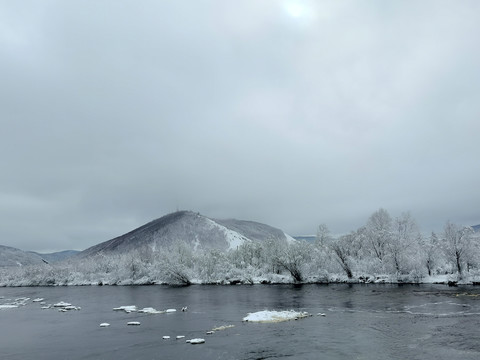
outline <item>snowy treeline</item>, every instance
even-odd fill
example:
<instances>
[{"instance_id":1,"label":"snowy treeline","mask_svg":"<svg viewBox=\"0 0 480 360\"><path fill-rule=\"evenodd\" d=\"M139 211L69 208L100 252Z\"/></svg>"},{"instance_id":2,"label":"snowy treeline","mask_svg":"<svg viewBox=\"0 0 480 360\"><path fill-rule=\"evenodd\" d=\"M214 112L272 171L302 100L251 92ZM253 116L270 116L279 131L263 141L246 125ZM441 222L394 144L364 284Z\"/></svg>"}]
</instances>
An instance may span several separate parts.
<instances>
[{"instance_id":1,"label":"snowy treeline","mask_svg":"<svg viewBox=\"0 0 480 360\"><path fill-rule=\"evenodd\" d=\"M166 248L153 250L148 246L124 254L108 255L99 255L77 261L73 260L53 265L48 264L0 270L0 286L11 286L115 284L119 285L164 283L169 284L210 284L314 282L370 282L374 281L403 282L462 281L467 282L480 281L480 237L469 227L463 227L447 222L442 232L437 234L433 232L427 236L421 235L414 220L408 212L393 219L386 210L380 209L371 215L365 225L348 234L336 238L331 235L326 225L319 225L316 243L299 242L281 243L274 240L262 242L246 242L236 249L225 252L214 250L195 251L181 240Z\"/></svg>"}]
</instances>

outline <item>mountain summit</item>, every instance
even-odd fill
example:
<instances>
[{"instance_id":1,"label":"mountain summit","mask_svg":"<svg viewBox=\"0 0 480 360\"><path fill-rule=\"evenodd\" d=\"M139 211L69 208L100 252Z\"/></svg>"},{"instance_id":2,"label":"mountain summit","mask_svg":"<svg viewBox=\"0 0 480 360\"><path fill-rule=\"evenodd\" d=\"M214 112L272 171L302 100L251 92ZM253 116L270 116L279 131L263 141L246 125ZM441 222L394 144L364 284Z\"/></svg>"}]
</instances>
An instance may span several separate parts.
<instances>
[{"instance_id":1,"label":"mountain summit","mask_svg":"<svg viewBox=\"0 0 480 360\"><path fill-rule=\"evenodd\" d=\"M196 250L218 249L224 251L236 248L246 242L256 241L260 242L270 240L281 242L295 241L293 238L276 228L258 222L230 219L223 220L213 219L191 211L179 211L164 216L116 238L101 243L91 247L78 254L81 257L87 257L99 254L105 254L122 253L144 247L149 247L154 250L169 246L178 241L182 241Z\"/></svg>"}]
</instances>

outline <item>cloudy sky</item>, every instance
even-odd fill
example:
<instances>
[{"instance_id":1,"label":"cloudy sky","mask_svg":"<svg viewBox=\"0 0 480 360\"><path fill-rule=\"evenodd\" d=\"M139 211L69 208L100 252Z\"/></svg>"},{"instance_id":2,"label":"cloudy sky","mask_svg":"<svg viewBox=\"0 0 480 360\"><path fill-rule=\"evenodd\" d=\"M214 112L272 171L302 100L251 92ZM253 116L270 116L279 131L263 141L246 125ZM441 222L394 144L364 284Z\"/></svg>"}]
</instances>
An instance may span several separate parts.
<instances>
[{"instance_id":1,"label":"cloudy sky","mask_svg":"<svg viewBox=\"0 0 480 360\"><path fill-rule=\"evenodd\" d=\"M441 230L447 220L466 225L480 224L480 46L480 2L476 1L257 1L25 1L0 0L0 244L28 250L47 251L85 248L124 233L151 220L179 209L194 210L211 217L254 220L270 224L294 235L315 233L318 225L325 222L333 233L349 232L364 224L373 211L385 207L393 217L409 210L423 231Z\"/></svg>"}]
</instances>

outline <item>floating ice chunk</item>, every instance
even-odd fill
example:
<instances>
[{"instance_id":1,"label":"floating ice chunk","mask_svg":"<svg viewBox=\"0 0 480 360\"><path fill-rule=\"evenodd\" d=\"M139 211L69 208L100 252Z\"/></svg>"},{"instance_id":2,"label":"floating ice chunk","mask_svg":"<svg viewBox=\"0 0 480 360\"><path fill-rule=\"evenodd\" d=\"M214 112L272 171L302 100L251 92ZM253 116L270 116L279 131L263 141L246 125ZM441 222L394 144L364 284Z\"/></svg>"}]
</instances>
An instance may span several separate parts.
<instances>
[{"instance_id":1,"label":"floating ice chunk","mask_svg":"<svg viewBox=\"0 0 480 360\"><path fill-rule=\"evenodd\" d=\"M177 337L176 335L176 339L182 339L186 337L182 335L178 335Z\"/></svg>"},{"instance_id":2,"label":"floating ice chunk","mask_svg":"<svg viewBox=\"0 0 480 360\"><path fill-rule=\"evenodd\" d=\"M128 322L127 325L134 326L139 326L140 324L140 322L136 321L130 321L132 322Z\"/></svg>"},{"instance_id":3,"label":"floating ice chunk","mask_svg":"<svg viewBox=\"0 0 480 360\"><path fill-rule=\"evenodd\" d=\"M4 305L0 305L0 310L5 309L18 308L18 305L10 304L6 304Z\"/></svg>"},{"instance_id":4,"label":"floating ice chunk","mask_svg":"<svg viewBox=\"0 0 480 360\"><path fill-rule=\"evenodd\" d=\"M111 325L108 323L102 323L98 326L103 327L108 327Z\"/></svg>"},{"instance_id":5,"label":"floating ice chunk","mask_svg":"<svg viewBox=\"0 0 480 360\"><path fill-rule=\"evenodd\" d=\"M206 333L207 335L211 335L215 333L214 331L207 331Z\"/></svg>"},{"instance_id":6,"label":"floating ice chunk","mask_svg":"<svg viewBox=\"0 0 480 360\"><path fill-rule=\"evenodd\" d=\"M31 301L33 302L40 302L44 301L44 298L36 298Z\"/></svg>"},{"instance_id":7,"label":"floating ice chunk","mask_svg":"<svg viewBox=\"0 0 480 360\"><path fill-rule=\"evenodd\" d=\"M213 328L212 331L219 331L226 330L226 329L235 327L235 325L223 325L225 326L221 326Z\"/></svg>"},{"instance_id":8,"label":"floating ice chunk","mask_svg":"<svg viewBox=\"0 0 480 360\"><path fill-rule=\"evenodd\" d=\"M200 344L205 343L205 339L199 338L196 338L188 340L185 342L192 344Z\"/></svg>"},{"instance_id":9,"label":"floating ice chunk","mask_svg":"<svg viewBox=\"0 0 480 360\"><path fill-rule=\"evenodd\" d=\"M318 313L317 316L323 316L323 317L327 315L324 313Z\"/></svg>"},{"instance_id":10,"label":"floating ice chunk","mask_svg":"<svg viewBox=\"0 0 480 360\"><path fill-rule=\"evenodd\" d=\"M64 307L71 306L72 304L65 302L61 301L55 304L53 304L53 307Z\"/></svg>"},{"instance_id":11,"label":"floating ice chunk","mask_svg":"<svg viewBox=\"0 0 480 360\"><path fill-rule=\"evenodd\" d=\"M135 312L137 311L137 307L135 305L131 305L129 306L122 306L115 308L112 309L115 311L125 311L126 313Z\"/></svg>"},{"instance_id":12,"label":"floating ice chunk","mask_svg":"<svg viewBox=\"0 0 480 360\"><path fill-rule=\"evenodd\" d=\"M144 308L137 311L140 313L156 314L160 314L164 313L164 311L160 311L155 309L151 307L146 307L148 308Z\"/></svg>"},{"instance_id":13,"label":"floating ice chunk","mask_svg":"<svg viewBox=\"0 0 480 360\"><path fill-rule=\"evenodd\" d=\"M166 340L170 339L170 336L164 336L162 337L165 341Z\"/></svg>"},{"instance_id":14,"label":"floating ice chunk","mask_svg":"<svg viewBox=\"0 0 480 360\"><path fill-rule=\"evenodd\" d=\"M26 297L22 297L15 299L15 300L13 304L18 305L24 306L26 305L28 300L30 300L30 298Z\"/></svg>"},{"instance_id":15,"label":"floating ice chunk","mask_svg":"<svg viewBox=\"0 0 480 360\"><path fill-rule=\"evenodd\" d=\"M292 310L288 311L271 311L265 310L257 312L253 313L249 313L245 318L244 316L243 321L250 322L259 322L266 323L275 322L279 322L291 320L295 320L306 317L311 316L306 312L297 312Z\"/></svg>"},{"instance_id":16,"label":"floating ice chunk","mask_svg":"<svg viewBox=\"0 0 480 360\"><path fill-rule=\"evenodd\" d=\"M164 311L167 313L172 313L178 311L175 309L168 309Z\"/></svg>"}]
</instances>

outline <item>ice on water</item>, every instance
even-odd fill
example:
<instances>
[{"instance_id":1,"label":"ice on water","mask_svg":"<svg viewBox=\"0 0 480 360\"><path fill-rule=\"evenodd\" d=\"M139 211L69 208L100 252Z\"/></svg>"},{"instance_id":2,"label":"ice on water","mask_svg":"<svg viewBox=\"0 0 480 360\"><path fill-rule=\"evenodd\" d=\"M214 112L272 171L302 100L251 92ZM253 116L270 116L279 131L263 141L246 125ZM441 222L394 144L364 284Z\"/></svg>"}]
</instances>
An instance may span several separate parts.
<instances>
[{"instance_id":1,"label":"ice on water","mask_svg":"<svg viewBox=\"0 0 480 360\"><path fill-rule=\"evenodd\" d=\"M298 312L293 310L283 311L273 311L265 310L257 312L249 313L245 318L244 316L243 321L250 322L260 322L264 323L275 322L279 322L291 320L295 320L307 317L311 315L306 312Z\"/></svg>"}]
</instances>

